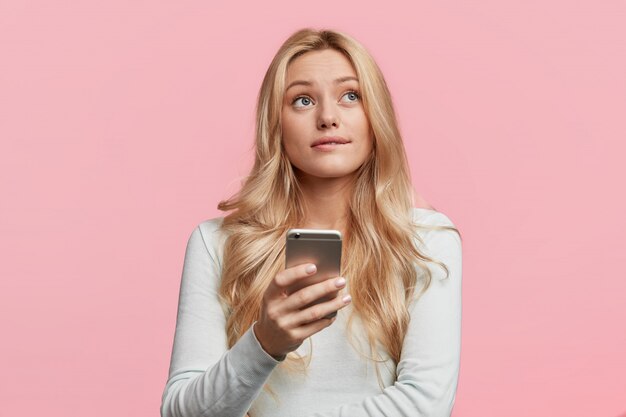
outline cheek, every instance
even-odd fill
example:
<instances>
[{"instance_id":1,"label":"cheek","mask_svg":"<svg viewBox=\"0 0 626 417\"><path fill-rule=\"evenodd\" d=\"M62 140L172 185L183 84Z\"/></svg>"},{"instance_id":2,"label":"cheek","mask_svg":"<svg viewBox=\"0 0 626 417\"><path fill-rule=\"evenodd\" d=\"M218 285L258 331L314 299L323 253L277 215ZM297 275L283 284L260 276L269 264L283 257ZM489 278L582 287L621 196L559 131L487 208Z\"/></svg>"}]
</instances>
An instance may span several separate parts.
<instances>
[{"instance_id":1,"label":"cheek","mask_svg":"<svg viewBox=\"0 0 626 417\"><path fill-rule=\"evenodd\" d=\"M291 119L283 113L282 117L281 118L281 134L283 143L286 148L291 141L293 134L292 135L293 128Z\"/></svg>"},{"instance_id":2,"label":"cheek","mask_svg":"<svg viewBox=\"0 0 626 417\"><path fill-rule=\"evenodd\" d=\"M290 114L290 112L283 112L281 116L281 130L284 137L291 139L298 137L298 132L302 130L301 122L297 116L299 115Z\"/></svg>"},{"instance_id":3,"label":"cheek","mask_svg":"<svg viewBox=\"0 0 626 417\"><path fill-rule=\"evenodd\" d=\"M283 116L281 122L282 141L285 152L287 157L291 160L295 157L297 157L299 147L297 146L297 142L299 135L297 134L298 130L298 126L294 119L287 116Z\"/></svg>"},{"instance_id":4,"label":"cheek","mask_svg":"<svg viewBox=\"0 0 626 417\"><path fill-rule=\"evenodd\" d=\"M363 113L358 119L354 121L355 130L360 138L364 141L365 145L364 148L371 150L373 147L373 132L370 125L368 120Z\"/></svg>"}]
</instances>

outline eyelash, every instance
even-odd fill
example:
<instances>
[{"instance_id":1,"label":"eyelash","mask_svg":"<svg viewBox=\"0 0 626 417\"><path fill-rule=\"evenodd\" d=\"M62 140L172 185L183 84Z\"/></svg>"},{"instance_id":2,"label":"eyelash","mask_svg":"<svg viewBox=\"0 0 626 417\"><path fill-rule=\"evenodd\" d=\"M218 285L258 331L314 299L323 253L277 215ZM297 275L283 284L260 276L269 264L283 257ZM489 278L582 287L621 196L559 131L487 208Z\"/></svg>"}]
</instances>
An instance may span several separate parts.
<instances>
[{"instance_id":1,"label":"eyelash","mask_svg":"<svg viewBox=\"0 0 626 417\"><path fill-rule=\"evenodd\" d=\"M356 95L357 99L357 100L361 98L360 94L356 91L352 90L348 90L350 91L345 91L347 92L343 95L346 96L344 95L349 94L351 93Z\"/></svg>"},{"instance_id":2,"label":"eyelash","mask_svg":"<svg viewBox=\"0 0 626 417\"><path fill-rule=\"evenodd\" d=\"M360 94L357 91L353 90L347 90L342 96L342 97L346 95L351 93L356 95L357 99L357 100L361 98ZM292 105L296 103L296 101L302 98L309 98L309 99L311 98L305 95L300 95L296 97L295 97L292 102Z\"/></svg>"}]
</instances>

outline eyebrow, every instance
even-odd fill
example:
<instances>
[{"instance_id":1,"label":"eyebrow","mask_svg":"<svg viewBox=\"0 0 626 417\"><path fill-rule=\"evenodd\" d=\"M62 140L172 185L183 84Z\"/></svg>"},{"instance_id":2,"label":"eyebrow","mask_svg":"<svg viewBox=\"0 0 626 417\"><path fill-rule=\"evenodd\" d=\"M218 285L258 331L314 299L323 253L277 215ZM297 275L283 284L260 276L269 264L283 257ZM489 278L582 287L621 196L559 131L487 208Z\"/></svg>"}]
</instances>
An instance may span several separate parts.
<instances>
[{"instance_id":1,"label":"eyebrow","mask_svg":"<svg viewBox=\"0 0 626 417\"><path fill-rule=\"evenodd\" d=\"M313 83L309 81L301 80L297 80L293 82L285 89L285 92L291 88L292 87L297 85L312 86ZM349 81L353 80L358 82L358 78L357 78L353 76L346 76L335 79L334 82L336 84L340 84Z\"/></svg>"}]
</instances>

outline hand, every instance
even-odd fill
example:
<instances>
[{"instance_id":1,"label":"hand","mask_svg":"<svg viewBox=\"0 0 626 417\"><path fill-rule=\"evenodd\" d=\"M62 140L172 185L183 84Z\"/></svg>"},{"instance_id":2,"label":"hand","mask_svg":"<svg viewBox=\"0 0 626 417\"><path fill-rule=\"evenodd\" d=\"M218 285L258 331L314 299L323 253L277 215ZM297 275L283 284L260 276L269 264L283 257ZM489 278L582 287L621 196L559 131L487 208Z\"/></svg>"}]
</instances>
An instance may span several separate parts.
<instances>
[{"instance_id":1,"label":"hand","mask_svg":"<svg viewBox=\"0 0 626 417\"><path fill-rule=\"evenodd\" d=\"M260 316L253 329L258 340L265 351L275 358L282 358L288 353L297 349L305 339L325 328L335 321L335 317L325 318L330 314L348 305L351 301L350 296L344 296L340 294L330 300L317 304L309 305L313 302L337 291L345 286L345 278L334 277L298 290L292 293L289 289L301 278L313 275L317 270L314 264L303 264L283 270L272 280L264 294Z\"/></svg>"}]
</instances>

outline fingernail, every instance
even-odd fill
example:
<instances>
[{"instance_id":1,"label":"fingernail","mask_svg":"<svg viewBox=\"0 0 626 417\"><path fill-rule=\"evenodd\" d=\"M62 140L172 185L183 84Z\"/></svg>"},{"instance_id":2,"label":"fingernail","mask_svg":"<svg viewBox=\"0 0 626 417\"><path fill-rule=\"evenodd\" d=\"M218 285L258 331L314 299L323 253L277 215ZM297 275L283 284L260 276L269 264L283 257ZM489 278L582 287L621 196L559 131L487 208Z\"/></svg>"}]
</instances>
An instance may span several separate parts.
<instances>
[{"instance_id":1,"label":"fingernail","mask_svg":"<svg viewBox=\"0 0 626 417\"><path fill-rule=\"evenodd\" d=\"M344 286L346 282L345 278L341 277L340 277L335 280L335 286L339 288Z\"/></svg>"},{"instance_id":2,"label":"fingernail","mask_svg":"<svg viewBox=\"0 0 626 417\"><path fill-rule=\"evenodd\" d=\"M315 272L316 270L316 266L313 264L311 264L306 267L305 271L310 274Z\"/></svg>"},{"instance_id":3,"label":"fingernail","mask_svg":"<svg viewBox=\"0 0 626 417\"><path fill-rule=\"evenodd\" d=\"M349 303L352 299L353 298L349 295L347 295L343 297L342 300L345 304Z\"/></svg>"}]
</instances>

